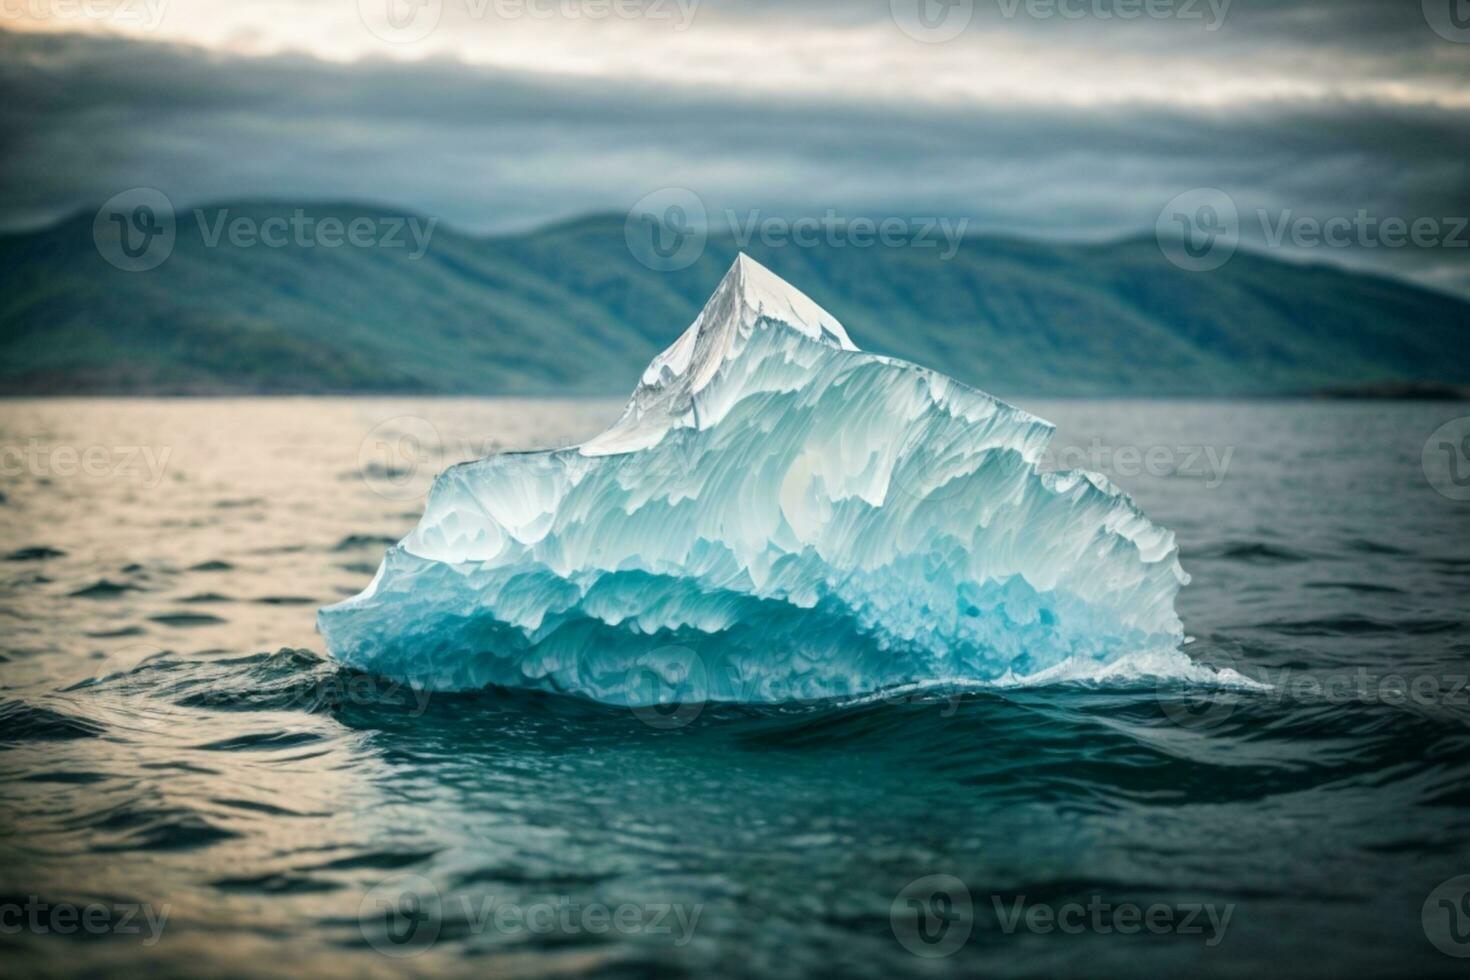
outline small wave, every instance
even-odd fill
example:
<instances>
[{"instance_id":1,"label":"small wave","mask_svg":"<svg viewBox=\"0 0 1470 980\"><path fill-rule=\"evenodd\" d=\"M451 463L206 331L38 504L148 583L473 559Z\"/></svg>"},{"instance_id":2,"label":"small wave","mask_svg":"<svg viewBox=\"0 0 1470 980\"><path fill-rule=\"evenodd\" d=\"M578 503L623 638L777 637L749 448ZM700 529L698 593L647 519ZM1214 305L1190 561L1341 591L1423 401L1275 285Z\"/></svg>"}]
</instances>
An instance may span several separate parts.
<instances>
[{"instance_id":1,"label":"small wave","mask_svg":"<svg viewBox=\"0 0 1470 980\"><path fill-rule=\"evenodd\" d=\"M250 497L252 498L230 499L224 499L216 501L213 506L218 509L232 509L256 507L265 505L269 502L264 498L260 497Z\"/></svg>"},{"instance_id":2,"label":"small wave","mask_svg":"<svg viewBox=\"0 0 1470 980\"><path fill-rule=\"evenodd\" d=\"M15 550L5 556L5 561L16 562L38 561L64 557L67 552L47 546L34 546Z\"/></svg>"},{"instance_id":3,"label":"small wave","mask_svg":"<svg viewBox=\"0 0 1470 980\"><path fill-rule=\"evenodd\" d=\"M253 876L229 877L216 879L209 884L222 891L261 895L298 895L323 893L337 890L344 886L335 882L305 876L274 873Z\"/></svg>"},{"instance_id":4,"label":"small wave","mask_svg":"<svg viewBox=\"0 0 1470 980\"><path fill-rule=\"evenodd\" d=\"M1124 689L1155 687L1162 683L1190 686L1245 690L1268 690L1269 686L1246 676L1231 667L1214 667L1195 660L1180 649L1143 650L1105 663L1076 658L1030 676L1002 678L1000 685L1012 687L1036 687L1066 684L1095 688Z\"/></svg>"},{"instance_id":5,"label":"small wave","mask_svg":"<svg viewBox=\"0 0 1470 980\"><path fill-rule=\"evenodd\" d=\"M1351 592L1367 594L1404 594L1404 590L1399 588L1379 583L1344 581L1312 581L1304 584L1304 588L1313 589L1340 589Z\"/></svg>"},{"instance_id":6,"label":"small wave","mask_svg":"<svg viewBox=\"0 0 1470 980\"><path fill-rule=\"evenodd\" d=\"M155 808L132 804L127 804L102 815L89 817L81 822L86 828L110 834L110 838L94 844L94 850L100 853L128 851L168 851L196 849L241 836L239 833L216 826L194 810L180 807Z\"/></svg>"},{"instance_id":7,"label":"small wave","mask_svg":"<svg viewBox=\"0 0 1470 980\"><path fill-rule=\"evenodd\" d=\"M170 613L149 617L151 621L174 627L189 627L213 625L225 623L226 619L211 614L195 613Z\"/></svg>"},{"instance_id":8,"label":"small wave","mask_svg":"<svg viewBox=\"0 0 1470 980\"><path fill-rule=\"evenodd\" d=\"M39 741L71 740L95 737L102 733L101 727L87 720L49 708L29 704L16 700L0 699L0 745Z\"/></svg>"},{"instance_id":9,"label":"small wave","mask_svg":"<svg viewBox=\"0 0 1470 980\"><path fill-rule=\"evenodd\" d=\"M215 560L207 561L191 566L188 570L192 572L215 572L234 571L236 566L226 561Z\"/></svg>"},{"instance_id":10,"label":"small wave","mask_svg":"<svg viewBox=\"0 0 1470 980\"><path fill-rule=\"evenodd\" d=\"M1351 550L1366 554L1371 554L1391 556L1405 556L1411 554L1400 548L1364 538L1356 538L1345 542L1345 547Z\"/></svg>"},{"instance_id":11,"label":"small wave","mask_svg":"<svg viewBox=\"0 0 1470 980\"><path fill-rule=\"evenodd\" d=\"M310 732L289 732L277 731L244 735L193 746L202 751L272 751L284 748L289 748L321 741L321 736Z\"/></svg>"},{"instance_id":12,"label":"small wave","mask_svg":"<svg viewBox=\"0 0 1470 980\"><path fill-rule=\"evenodd\" d=\"M1194 551L1186 551L1183 557L1187 560L1227 560L1258 564L1307 562L1313 557L1302 551L1264 542L1250 541L1224 542Z\"/></svg>"},{"instance_id":13,"label":"small wave","mask_svg":"<svg viewBox=\"0 0 1470 980\"><path fill-rule=\"evenodd\" d=\"M1227 691L1269 691L1271 686L1229 667L1217 667L1196 661L1181 650L1145 650L1124 656L1108 663L1076 658L1030 675L1018 676L1011 673L992 680L937 679L898 685L861 695L825 700L824 706L839 710L896 702L949 699L959 696L1059 688L1118 692L1155 691L1162 687L1205 688Z\"/></svg>"},{"instance_id":14,"label":"small wave","mask_svg":"<svg viewBox=\"0 0 1470 980\"><path fill-rule=\"evenodd\" d=\"M417 851L384 849L369 851L298 869L303 871L324 870L376 870L380 871L397 870L422 864L432 859L438 852L437 850Z\"/></svg>"},{"instance_id":15,"label":"small wave","mask_svg":"<svg viewBox=\"0 0 1470 980\"><path fill-rule=\"evenodd\" d=\"M1290 636L1377 635L1428 635L1465 629L1463 623L1449 619L1409 620L1388 620L1360 614L1350 614L1338 616L1311 618L1300 620L1278 621L1256 624L1256 628L1268 630Z\"/></svg>"},{"instance_id":16,"label":"small wave","mask_svg":"<svg viewBox=\"0 0 1470 980\"><path fill-rule=\"evenodd\" d=\"M339 551L348 551L363 548L375 548L396 545L399 539L384 535L360 534L353 534L345 537L338 542L334 550Z\"/></svg>"},{"instance_id":17,"label":"small wave","mask_svg":"<svg viewBox=\"0 0 1470 980\"><path fill-rule=\"evenodd\" d=\"M129 583L119 583L103 578L86 587L74 591L68 594L75 597L103 599L115 597L131 591L142 591L139 586Z\"/></svg>"}]
</instances>

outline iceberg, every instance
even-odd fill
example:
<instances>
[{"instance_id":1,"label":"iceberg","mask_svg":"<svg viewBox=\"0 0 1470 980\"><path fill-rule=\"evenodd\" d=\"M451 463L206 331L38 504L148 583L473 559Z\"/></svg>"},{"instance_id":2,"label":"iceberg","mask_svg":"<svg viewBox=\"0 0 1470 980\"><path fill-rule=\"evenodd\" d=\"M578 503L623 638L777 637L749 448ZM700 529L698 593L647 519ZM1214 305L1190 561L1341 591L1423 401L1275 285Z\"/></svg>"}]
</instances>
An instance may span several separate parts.
<instances>
[{"instance_id":1,"label":"iceberg","mask_svg":"<svg viewBox=\"0 0 1470 980\"><path fill-rule=\"evenodd\" d=\"M451 467L436 478L417 528L390 550L364 592L319 611L318 627L333 657L350 667L432 690L471 690L493 685L568 693L633 707L675 701L780 702L861 695L914 685L1005 683L1179 649L1185 638L1173 601L1185 582L1172 533L1150 522L1127 495L1097 473L1041 471L1038 463L1054 429L1049 423L925 367L858 350L836 318L769 270L742 253L689 328L648 366L619 420L581 445L550 451L505 453Z\"/></svg>"}]
</instances>

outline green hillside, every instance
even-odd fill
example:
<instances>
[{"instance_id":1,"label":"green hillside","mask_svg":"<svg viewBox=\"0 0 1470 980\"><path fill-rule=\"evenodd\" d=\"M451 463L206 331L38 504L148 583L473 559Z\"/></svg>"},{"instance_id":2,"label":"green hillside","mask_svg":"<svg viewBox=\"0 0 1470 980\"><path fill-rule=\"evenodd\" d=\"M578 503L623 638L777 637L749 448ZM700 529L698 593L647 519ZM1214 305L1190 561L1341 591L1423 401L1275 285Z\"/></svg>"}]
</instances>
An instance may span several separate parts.
<instances>
[{"instance_id":1,"label":"green hillside","mask_svg":"<svg viewBox=\"0 0 1470 980\"><path fill-rule=\"evenodd\" d=\"M622 216L596 216L514 236L476 237L439 224L420 259L409 248L206 245L221 212L180 213L175 247L162 266L129 273L105 263L94 242L90 212L41 231L0 238L7 287L0 297L0 393L412 392L534 394L622 394L630 390L644 364L688 323L737 253L733 239L715 236L693 267L669 274L640 266L625 246ZM1397 281L1240 253L1218 271L1191 274L1168 264L1150 238L1095 245L1065 245L976 236L946 262L935 248L749 248L751 254L835 313L859 346L921 362L994 392L1062 395L1264 395L1390 382L1470 382L1470 303ZM345 203L309 208L313 218L381 218L402 213ZM228 204L225 217L260 221L295 210L287 204Z\"/></svg>"}]
</instances>

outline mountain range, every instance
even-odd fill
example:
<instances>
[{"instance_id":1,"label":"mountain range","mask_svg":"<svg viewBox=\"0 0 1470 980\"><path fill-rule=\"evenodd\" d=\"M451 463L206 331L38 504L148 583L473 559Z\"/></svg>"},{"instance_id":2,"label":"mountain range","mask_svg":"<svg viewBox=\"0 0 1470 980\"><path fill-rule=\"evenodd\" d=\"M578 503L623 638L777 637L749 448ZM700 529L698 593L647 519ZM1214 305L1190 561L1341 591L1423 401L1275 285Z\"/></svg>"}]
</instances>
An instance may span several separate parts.
<instances>
[{"instance_id":1,"label":"mountain range","mask_svg":"<svg viewBox=\"0 0 1470 980\"><path fill-rule=\"evenodd\" d=\"M414 216L426 244L402 228L406 212L352 203L312 205L309 216L382 230L398 224L403 247L327 246L287 235L273 246L220 233L239 219L257 229L289 220L300 207L272 202L242 202L179 212L172 251L157 268L129 272L109 264L94 237L94 212L81 213L45 229L0 237L7 286L0 298L0 394L440 393L620 395L629 392L646 364L687 326L741 248L733 234L712 234L696 262L676 272L659 272L642 265L628 248L622 215L595 215L518 234L477 236ZM1329 265L1290 262L1243 250L1213 272L1192 272L1172 266L1151 236L1092 245L968 235L950 257L945 248L748 245L743 249L833 313L860 347L921 363L1000 394L1160 396L1271 396L1334 390L1417 390L1426 384L1470 384L1470 302L1410 284Z\"/></svg>"}]
</instances>

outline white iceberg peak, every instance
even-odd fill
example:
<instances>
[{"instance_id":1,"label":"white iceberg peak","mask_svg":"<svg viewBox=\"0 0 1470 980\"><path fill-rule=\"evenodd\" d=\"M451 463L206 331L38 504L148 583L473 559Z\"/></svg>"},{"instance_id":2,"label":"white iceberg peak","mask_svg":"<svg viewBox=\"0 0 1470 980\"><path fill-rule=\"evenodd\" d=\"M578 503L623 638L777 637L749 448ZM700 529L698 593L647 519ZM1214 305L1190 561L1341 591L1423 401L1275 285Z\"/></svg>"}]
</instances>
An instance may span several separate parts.
<instances>
[{"instance_id":1,"label":"white iceberg peak","mask_svg":"<svg viewBox=\"0 0 1470 980\"><path fill-rule=\"evenodd\" d=\"M646 368L624 414L613 427L579 447L583 455L603 455L626 452L655 445L672 424L693 424L694 396L708 387L725 364L738 355L755 330L786 327L812 340L843 350L858 351L837 319L808 296L742 251L690 326Z\"/></svg>"},{"instance_id":2,"label":"white iceberg peak","mask_svg":"<svg viewBox=\"0 0 1470 980\"><path fill-rule=\"evenodd\" d=\"M741 251L697 317L671 346L655 358L644 372L641 383L648 386L667 385L678 377L692 374L694 392L704 387L727 359L738 350L737 345L762 323L782 323L813 339L847 350L857 350L838 320L795 287Z\"/></svg>"},{"instance_id":3,"label":"white iceberg peak","mask_svg":"<svg viewBox=\"0 0 1470 980\"><path fill-rule=\"evenodd\" d=\"M742 251L721 283L722 288L728 283L738 294L745 309L754 313L757 319L762 317L785 323L812 338L847 350L858 350L837 319L795 287Z\"/></svg>"}]
</instances>

